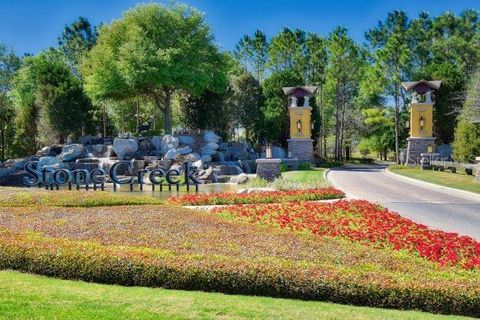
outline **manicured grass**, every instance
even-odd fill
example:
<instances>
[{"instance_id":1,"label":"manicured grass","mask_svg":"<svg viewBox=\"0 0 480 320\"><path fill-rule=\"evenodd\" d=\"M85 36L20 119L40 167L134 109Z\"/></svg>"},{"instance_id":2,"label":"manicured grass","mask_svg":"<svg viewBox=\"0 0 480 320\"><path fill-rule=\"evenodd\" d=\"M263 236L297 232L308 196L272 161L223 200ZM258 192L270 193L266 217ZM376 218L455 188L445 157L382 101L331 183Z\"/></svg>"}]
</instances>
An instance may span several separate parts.
<instances>
[{"instance_id":1,"label":"manicured grass","mask_svg":"<svg viewBox=\"0 0 480 320\"><path fill-rule=\"evenodd\" d=\"M419 167L415 167L401 166L396 165L388 167L390 171L404 176L440 185L444 186L458 189L478 193L480 193L480 183L476 181L474 176L470 176L466 175L464 171L458 170L455 174L448 172L444 171L444 172L429 170L423 170Z\"/></svg>"},{"instance_id":2,"label":"manicured grass","mask_svg":"<svg viewBox=\"0 0 480 320\"><path fill-rule=\"evenodd\" d=\"M324 173L326 169L324 168L313 168L309 170L288 171L282 173L282 177L285 179L295 182L299 182L304 183L313 182L324 181L323 176Z\"/></svg>"},{"instance_id":3,"label":"manicured grass","mask_svg":"<svg viewBox=\"0 0 480 320\"><path fill-rule=\"evenodd\" d=\"M69 319L265 319L426 319L467 319L459 316L443 316L411 311L401 311L318 302L222 294L191 291L168 290L159 288L125 287L55 279L9 271L0 271L0 319Z\"/></svg>"},{"instance_id":4,"label":"manicured grass","mask_svg":"<svg viewBox=\"0 0 480 320\"><path fill-rule=\"evenodd\" d=\"M281 177L272 182L268 182L262 179L256 178L252 179L247 183L246 187L250 188L261 187L265 187L272 188L278 190L308 189L321 188L330 185L324 178L324 173L327 168L312 168L307 170L296 170L292 171L282 172Z\"/></svg>"},{"instance_id":5,"label":"manicured grass","mask_svg":"<svg viewBox=\"0 0 480 320\"><path fill-rule=\"evenodd\" d=\"M400 309L413 309L450 314L479 315L480 297L480 279L477 270L465 270L458 266L443 266L405 250L396 251L388 246L366 245L340 237L313 235L306 230L289 231L270 224L253 224L227 216L159 205L152 205L85 208L44 207L14 208L0 208L0 269L11 269L68 279L76 279L109 284L134 285L230 293L316 300L376 307L388 307ZM334 214L354 217L356 213L345 207ZM312 218L317 214L322 215L311 210ZM268 206L262 213L269 214Z\"/></svg>"},{"instance_id":6,"label":"manicured grass","mask_svg":"<svg viewBox=\"0 0 480 320\"><path fill-rule=\"evenodd\" d=\"M108 191L62 190L49 191L47 190L34 188L28 189L22 188L0 187L0 207L17 207L40 206L78 207L90 207L107 206L130 205L153 204L162 204L161 200L150 197L134 195L126 193L116 193Z\"/></svg>"}]
</instances>

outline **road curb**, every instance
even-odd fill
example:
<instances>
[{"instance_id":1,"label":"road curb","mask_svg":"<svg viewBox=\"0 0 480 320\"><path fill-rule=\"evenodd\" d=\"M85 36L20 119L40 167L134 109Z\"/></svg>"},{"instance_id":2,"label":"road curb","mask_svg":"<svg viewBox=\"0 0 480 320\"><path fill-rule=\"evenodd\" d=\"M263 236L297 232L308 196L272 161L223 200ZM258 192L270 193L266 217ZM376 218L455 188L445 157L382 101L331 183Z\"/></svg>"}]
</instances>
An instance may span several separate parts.
<instances>
[{"instance_id":1,"label":"road curb","mask_svg":"<svg viewBox=\"0 0 480 320\"><path fill-rule=\"evenodd\" d=\"M386 173L391 176L401 180L407 181L418 185L431 188L436 189L440 191L447 191L451 193L456 193L457 195L461 195L466 196L477 201L480 201L480 195L476 193L458 189L440 185L408 177L392 172L388 167L383 171Z\"/></svg>"},{"instance_id":2,"label":"road curb","mask_svg":"<svg viewBox=\"0 0 480 320\"><path fill-rule=\"evenodd\" d=\"M360 199L362 199L361 198L353 194L350 194L341 189L334 181L328 178L328 174L332 171L332 169L344 168L348 167L345 165L344 165L337 167L333 168L329 168L326 170L325 171L323 176L324 180L328 182L332 187L341 191L344 192L345 196L345 199L353 200Z\"/></svg>"}]
</instances>

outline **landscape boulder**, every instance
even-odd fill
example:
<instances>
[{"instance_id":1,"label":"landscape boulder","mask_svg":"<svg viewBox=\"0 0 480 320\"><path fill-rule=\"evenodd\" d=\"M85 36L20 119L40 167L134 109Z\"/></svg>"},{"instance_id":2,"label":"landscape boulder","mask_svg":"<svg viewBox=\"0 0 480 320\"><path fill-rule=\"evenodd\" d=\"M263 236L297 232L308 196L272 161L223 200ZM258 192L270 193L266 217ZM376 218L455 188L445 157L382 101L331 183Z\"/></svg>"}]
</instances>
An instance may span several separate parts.
<instances>
[{"instance_id":1,"label":"landscape boulder","mask_svg":"<svg viewBox=\"0 0 480 320\"><path fill-rule=\"evenodd\" d=\"M178 148L179 143L178 138L172 135L164 135L161 142L161 149L163 153L168 153L166 152L170 149L174 149Z\"/></svg>"},{"instance_id":2,"label":"landscape boulder","mask_svg":"<svg viewBox=\"0 0 480 320\"><path fill-rule=\"evenodd\" d=\"M85 150L84 146L80 144L71 144L69 145L65 145L62 150L62 152L59 156L60 159L64 162L71 162L76 160L84 156Z\"/></svg>"},{"instance_id":3,"label":"landscape boulder","mask_svg":"<svg viewBox=\"0 0 480 320\"><path fill-rule=\"evenodd\" d=\"M93 145L87 145L86 148L88 152L92 157L99 158L106 158L110 156L111 146L106 145L102 144L95 144Z\"/></svg>"},{"instance_id":4,"label":"landscape boulder","mask_svg":"<svg viewBox=\"0 0 480 320\"><path fill-rule=\"evenodd\" d=\"M165 154L164 159L169 160L174 160L177 155L179 155L179 153L177 149L173 148L168 150L167 151Z\"/></svg>"},{"instance_id":5,"label":"landscape boulder","mask_svg":"<svg viewBox=\"0 0 480 320\"><path fill-rule=\"evenodd\" d=\"M178 148L177 150L180 155L186 155L192 153L192 148L190 147L180 147L182 148Z\"/></svg>"},{"instance_id":6,"label":"landscape boulder","mask_svg":"<svg viewBox=\"0 0 480 320\"><path fill-rule=\"evenodd\" d=\"M247 174L243 173L237 176L232 178L231 181L232 182L239 184L244 184L248 182L249 178Z\"/></svg>"},{"instance_id":7,"label":"landscape boulder","mask_svg":"<svg viewBox=\"0 0 480 320\"><path fill-rule=\"evenodd\" d=\"M239 167L236 165L217 165L219 166L215 166L215 168L219 169L221 175L238 175L243 173L243 170Z\"/></svg>"},{"instance_id":8,"label":"landscape boulder","mask_svg":"<svg viewBox=\"0 0 480 320\"><path fill-rule=\"evenodd\" d=\"M195 178L201 183L209 183L216 182L217 178L217 176L216 171L212 168L208 168L208 169L196 171L198 172L195 174Z\"/></svg>"},{"instance_id":9,"label":"landscape boulder","mask_svg":"<svg viewBox=\"0 0 480 320\"><path fill-rule=\"evenodd\" d=\"M211 155L203 155L202 154L201 159L203 163L211 162L212 160L212 159Z\"/></svg>"},{"instance_id":10,"label":"landscape boulder","mask_svg":"<svg viewBox=\"0 0 480 320\"><path fill-rule=\"evenodd\" d=\"M212 131L208 131L208 130L204 132L203 137L203 138L206 143L215 142L213 143L217 143L219 142L221 138Z\"/></svg>"},{"instance_id":11,"label":"landscape boulder","mask_svg":"<svg viewBox=\"0 0 480 320\"><path fill-rule=\"evenodd\" d=\"M144 138L141 140L139 140L139 149L142 155L149 155L154 148L150 138Z\"/></svg>"},{"instance_id":12,"label":"landscape boulder","mask_svg":"<svg viewBox=\"0 0 480 320\"><path fill-rule=\"evenodd\" d=\"M153 136L150 140L154 150L161 150L161 146L162 138L164 137L160 136Z\"/></svg>"},{"instance_id":13,"label":"landscape boulder","mask_svg":"<svg viewBox=\"0 0 480 320\"><path fill-rule=\"evenodd\" d=\"M181 135L177 137L180 144L187 145L192 145L196 142L195 141L194 137L186 135Z\"/></svg>"},{"instance_id":14,"label":"landscape boulder","mask_svg":"<svg viewBox=\"0 0 480 320\"><path fill-rule=\"evenodd\" d=\"M116 138L114 141L113 145L113 149L115 153L121 161L122 160L131 159L136 153L138 150L138 144L136 140L134 139L128 139Z\"/></svg>"},{"instance_id":15,"label":"landscape boulder","mask_svg":"<svg viewBox=\"0 0 480 320\"><path fill-rule=\"evenodd\" d=\"M193 152L189 154L188 154L185 159L187 161L191 162L195 162L199 160L200 160L201 157L200 154Z\"/></svg>"},{"instance_id":16,"label":"landscape boulder","mask_svg":"<svg viewBox=\"0 0 480 320\"><path fill-rule=\"evenodd\" d=\"M46 157L40 157L38 161L37 168L38 170L42 170L44 168L56 169L63 168L64 166L62 161L56 157L48 156L44 156Z\"/></svg>"},{"instance_id":17,"label":"landscape boulder","mask_svg":"<svg viewBox=\"0 0 480 320\"><path fill-rule=\"evenodd\" d=\"M201 148L201 154L204 155L211 155L217 152L217 150L219 147L220 146L216 143L214 142L210 142L205 145L205 146Z\"/></svg>"},{"instance_id":18,"label":"landscape boulder","mask_svg":"<svg viewBox=\"0 0 480 320\"><path fill-rule=\"evenodd\" d=\"M203 169L203 162L200 158L200 160L198 160L194 162L192 162L192 167L194 167L198 169Z\"/></svg>"},{"instance_id":19,"label":"landscape boulder","mask_svg":"<svg viewBox=\"0 0 480 320\"><path fill-rule=\"evenodd\" d=\"M50 156L55 157L59 155L62 151L62 146L60 145L54 145L50 146L47 146L38 151L36 155L40 157L46 156Z\"/></svg>"}]
</instances>

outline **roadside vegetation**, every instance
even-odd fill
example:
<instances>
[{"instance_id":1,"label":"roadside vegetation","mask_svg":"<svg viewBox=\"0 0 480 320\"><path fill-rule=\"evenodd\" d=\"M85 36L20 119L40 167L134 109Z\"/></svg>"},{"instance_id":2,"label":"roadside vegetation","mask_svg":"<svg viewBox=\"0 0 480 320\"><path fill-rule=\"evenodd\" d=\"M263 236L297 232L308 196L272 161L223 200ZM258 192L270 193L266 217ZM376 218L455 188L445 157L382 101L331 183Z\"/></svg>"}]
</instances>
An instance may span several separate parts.
<instances>
[{"instance_id":1,"label":"roadside vegetation","mask_svg":"<svg viewBox=\"0 0 480 320\"><path fill-rule=\"evenodd\" d=\"M156 199L152 197L141 196L125 193L121 193L79 190L73 191L60 190L50 191L42 189L31 188L31 189L8 187L0 187L0 207L27 207L31 206L72 207L88 207L107 206L130 205L153 204L162 204L161 200Z\"/></svg>"},{"instance_id":2,"label":"roadside vegetation","mask_svg":"<svg viewBox=\"0 0 480 320\"><path fill-rule=\"evenodd\" d=\"M269 188L277 190L290 190L315 189L327 187L330 184L324 179L324 175L326 168L338 166L338 163L331 163L325 168L304 168L303 170L287 171L285 166L280 178L270 182L256 177L249 180L245 187L248 188Z\"/></svg>"},{"instance_id":3,"label":"roadside vegetation","mask_svg":"<svg viewBox=\"0 0 480 320\"><path fill-rule=\"evenodd\" d=\"M345 194L341 191L331 188L323 188L319 189L292 190L286 191L277 191L259 192L246 194L232 193L191 194L184 195L176 197L170 197L167 203L187 206L212 205L252 204L257 203L281 203L297 201L306 201L327 200L344 198Z\"/></svg>"},{"instance_id":4,"label":"roadside vegetation","mask_svg":"<svg viewBox=\"0 0 480 320\"><path fill-rule=\"evenodd\" d=\"M222 319L347 319L369 320L374 319L428 320L468 319L460 316L443 316L414 311L402 311L364 307L358 307L331 303L236 295L190 291L168 290L159 288L129 287L106 285L56 279L10 271L0 271L0 319L30 319L34 313L39 319L56 319L60 318L77 319Z\"/></svg>"},{"instance_id":5,"label":"roadside vegetation","mask_svg":"<svg viewBox=\"0 0 480 320\"><path fill-rule=\"evenodd\" d=\"M452 173L445 171L422 170L420 167L412 167L400 165L389 166L389 170L394 173L415 179L439 185L458 189L478 193L480 194L480 183L476 181L476 177L468 175L463 170L458 170L457 173Z\"/></svg>"},{"instance_id":6,"label":"roadside vegetation","mask_svg":"<svg viewBox=\"0 0 480 320\"><path fill-rule=\"evenodd\" d=\"M306 202L247 205L239 205L216 212L198 212L174 206L154 205L139 205L96 207L0 207L0 269L10 269L61 278L131 286L144 286L302 299L367 306L420 310L438 313L479 316L480 297L477 261L479 246L471 239L428 230L368 203L345 201L334 205Z\"/></svg>"}]
</instances>

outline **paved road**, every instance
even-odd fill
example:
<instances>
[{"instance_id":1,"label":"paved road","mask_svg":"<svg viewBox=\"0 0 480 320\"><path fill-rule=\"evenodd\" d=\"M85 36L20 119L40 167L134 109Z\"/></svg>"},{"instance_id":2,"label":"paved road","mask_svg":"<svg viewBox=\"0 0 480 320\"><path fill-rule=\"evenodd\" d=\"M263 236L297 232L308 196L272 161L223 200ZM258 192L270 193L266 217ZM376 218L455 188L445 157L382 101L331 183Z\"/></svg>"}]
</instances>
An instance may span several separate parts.
<instances>
[{"instance_id":1,"label":"paved road","mask_svg":"<svg viewBox=\"0 0 480 320\"><path fill-rule=\"evenodd\" d=\"M471 196L460 193L439 188L433 188L399 178L385 172L385 165L369 165L367 166L352 166L332 169L327 175L328 180L336 187L344 191L349 198L364 199L378 203L410 219L433 228L471 236L480 241L480 196Z\"/></svg>"}]
</instances>

